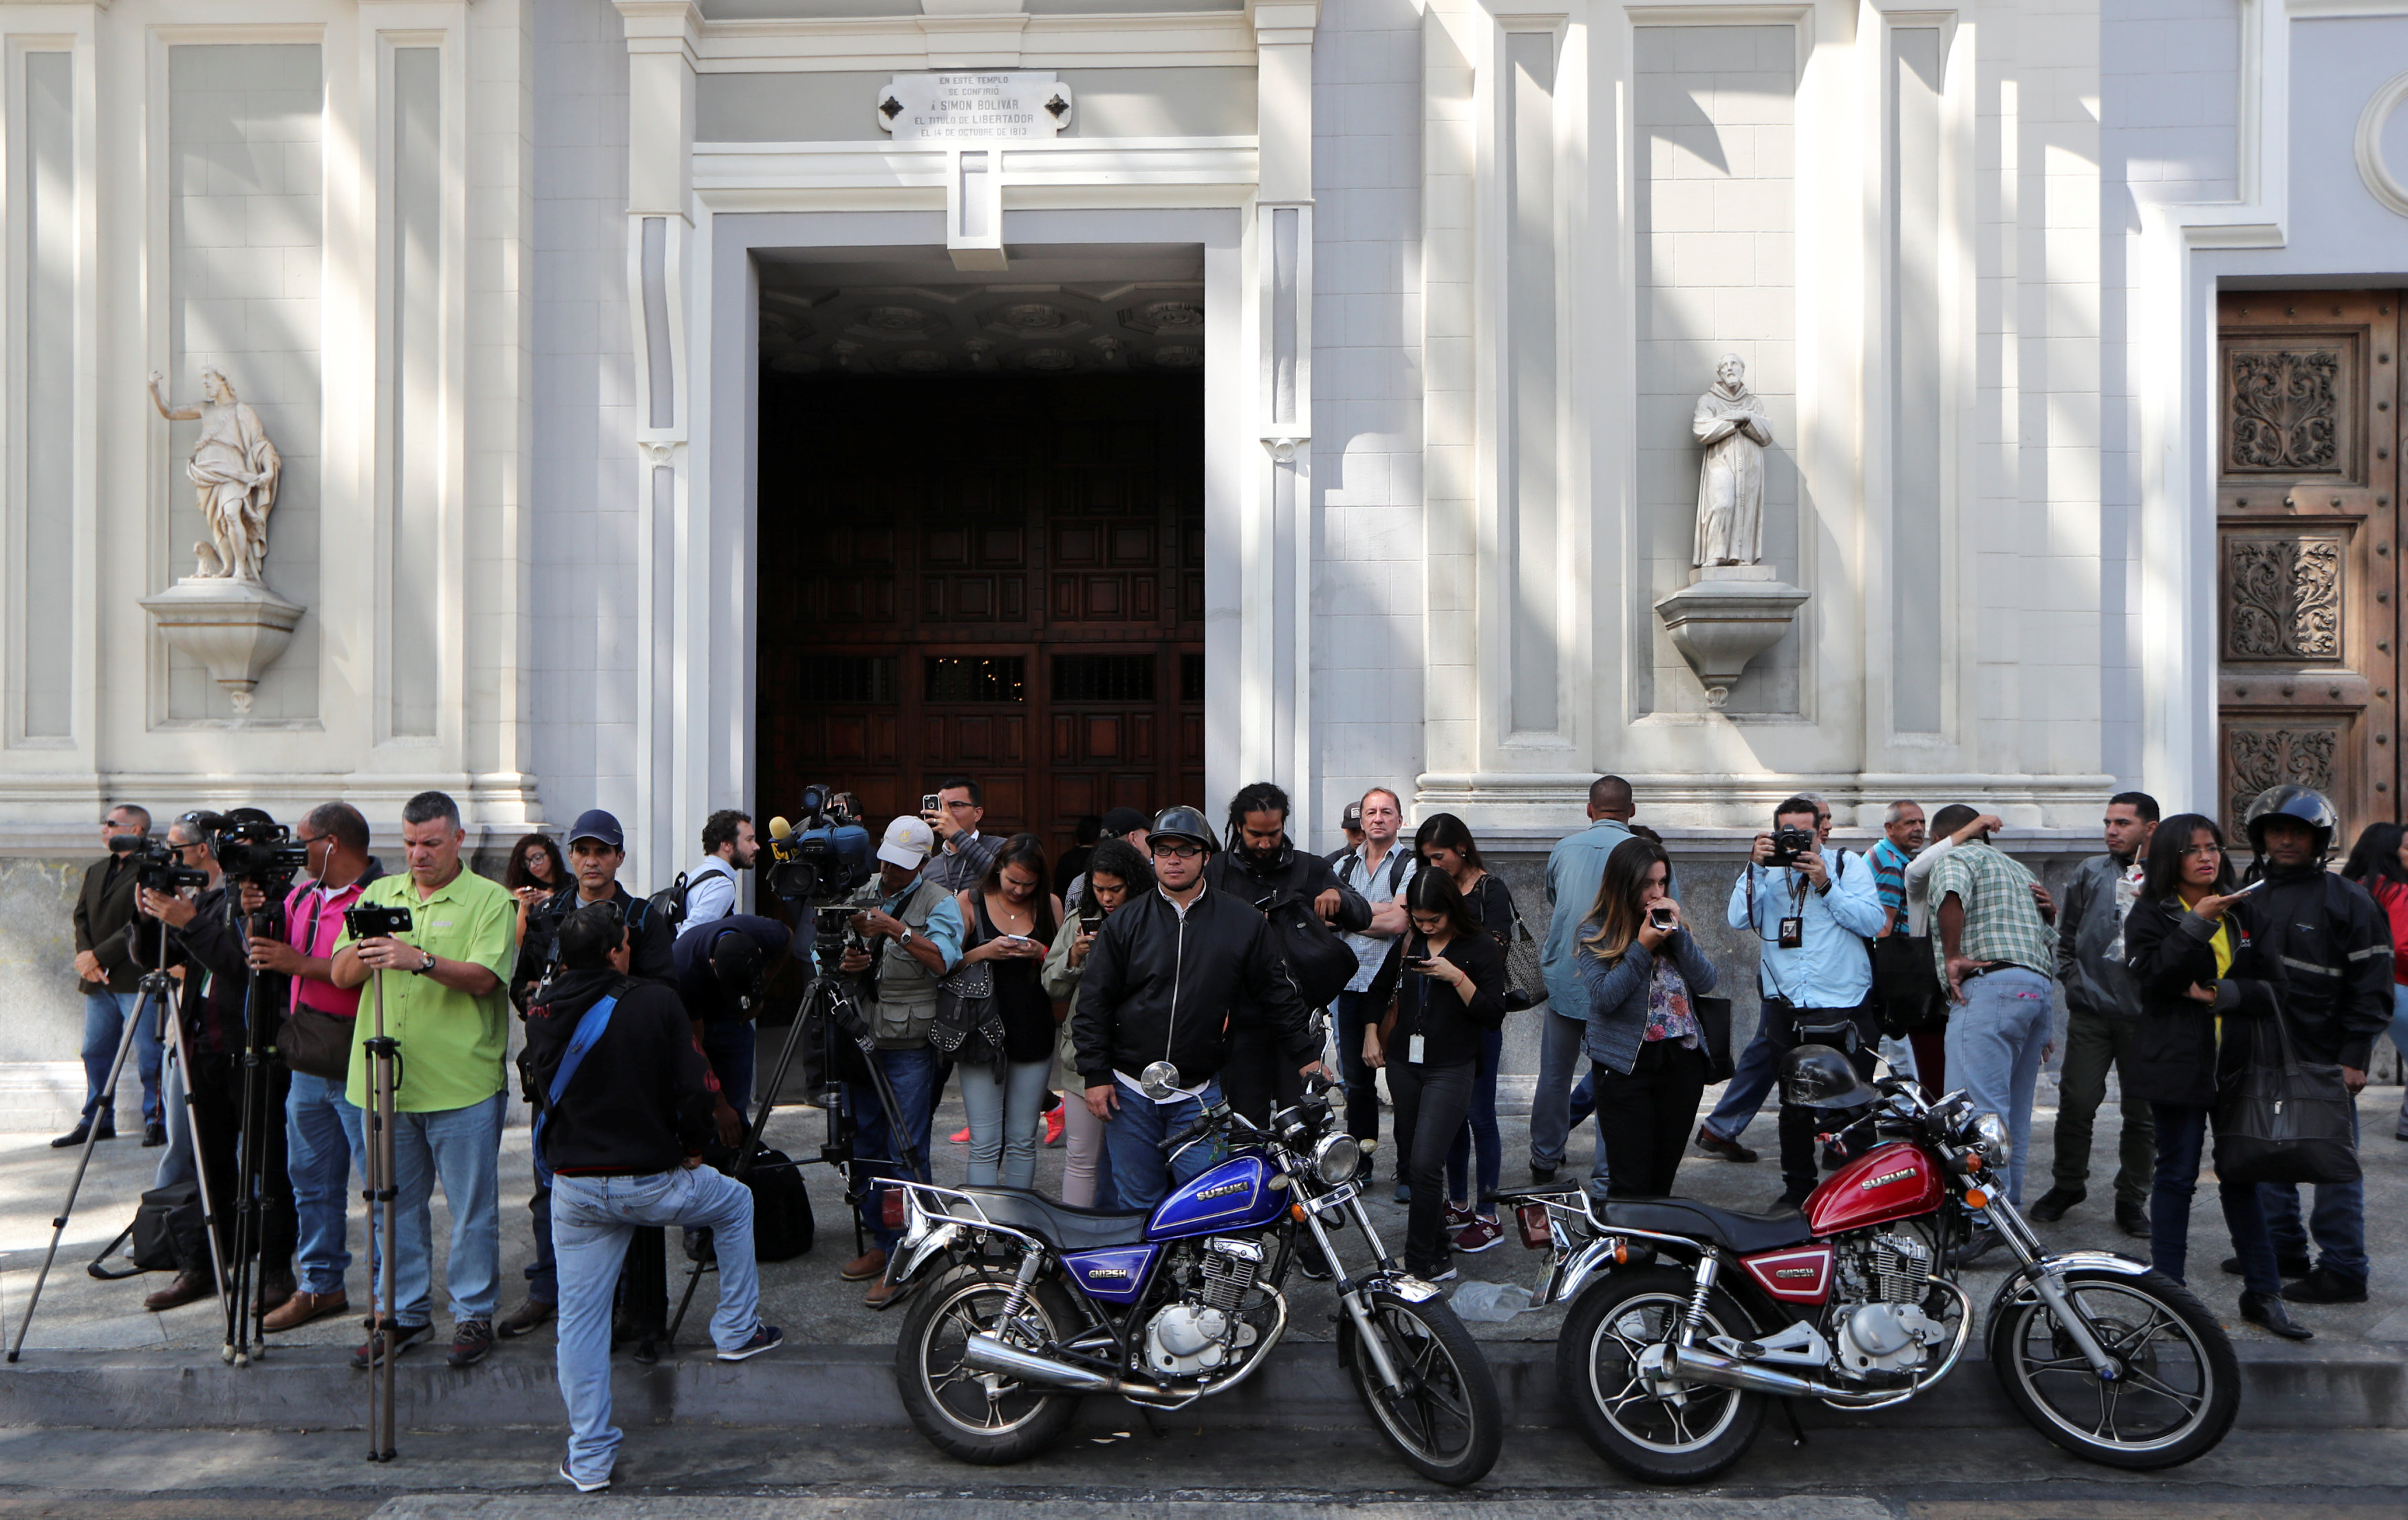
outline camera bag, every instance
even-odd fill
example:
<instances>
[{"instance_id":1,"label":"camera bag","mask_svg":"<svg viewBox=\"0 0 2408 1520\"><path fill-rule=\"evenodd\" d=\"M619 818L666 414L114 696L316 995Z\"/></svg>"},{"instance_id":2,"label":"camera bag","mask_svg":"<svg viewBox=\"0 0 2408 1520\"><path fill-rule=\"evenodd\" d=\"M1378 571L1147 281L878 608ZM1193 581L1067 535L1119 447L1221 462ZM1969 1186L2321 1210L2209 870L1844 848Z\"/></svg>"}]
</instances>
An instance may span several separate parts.
<instances>
[{"instance_id":1,"label":"camera bag","mask_svg":"<svg viewBox=\"0 0 2408 1520\"><path fill-rule=\"evenodd\" d=\"M734 1173L734 1150L714 1143L706 1152L706 1162L744 1185L752 1194L754 1207L752 1231L753 1253L756 1262L784 1261L810 1252L815 1241L815 1217L799 1165L784 1153L756 1143L750 1164L740 1176ZM712 1231L706 1229L688 1229L683 1235L684 1255L694 1261L716 1260Z\"/></svg>"},{"instance_id":2,"label":"camera bag","mask_svg":"<svg viewBox=\"0 0 2408 1520\"><path fill-rule=\"evenodd\" d=\"M133 1221L103 1248L86 1269L90 1276L106 1281L122 1279L146 1271L175 1270L179 1260L174 1243L178 1236L197 1243L203 1227L196 1183L186 1182L145 1190ZM112 1254L130 1241L126 1256L131 1265L122 1270L110 1270L104 1266Z\"/></svg>"}]
</instances>

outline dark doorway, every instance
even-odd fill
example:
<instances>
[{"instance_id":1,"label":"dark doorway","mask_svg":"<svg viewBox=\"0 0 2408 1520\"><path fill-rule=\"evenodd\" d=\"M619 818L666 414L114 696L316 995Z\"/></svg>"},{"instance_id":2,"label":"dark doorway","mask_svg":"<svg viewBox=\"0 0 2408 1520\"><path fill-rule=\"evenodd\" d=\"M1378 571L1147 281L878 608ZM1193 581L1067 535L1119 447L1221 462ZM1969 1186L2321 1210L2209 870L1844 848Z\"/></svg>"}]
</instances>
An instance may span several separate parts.
<instances>
[{"instance_id":1,"label":"dark doorway","mask_svg":"<svg viewBox=\"0 0 2408 1520\"><path fill-rule=\"evenodd\" d=\"M773 815L804 785L817 780L858 793L875 829L955 772L978 779L985 792L986 832L1036 831L1053 855L1068 845L1081 816L1203 800L1203 388L1196 376L1128 374L1057 378L763 377L759 480L758 811Z\"/></svg>"}]
</instances>

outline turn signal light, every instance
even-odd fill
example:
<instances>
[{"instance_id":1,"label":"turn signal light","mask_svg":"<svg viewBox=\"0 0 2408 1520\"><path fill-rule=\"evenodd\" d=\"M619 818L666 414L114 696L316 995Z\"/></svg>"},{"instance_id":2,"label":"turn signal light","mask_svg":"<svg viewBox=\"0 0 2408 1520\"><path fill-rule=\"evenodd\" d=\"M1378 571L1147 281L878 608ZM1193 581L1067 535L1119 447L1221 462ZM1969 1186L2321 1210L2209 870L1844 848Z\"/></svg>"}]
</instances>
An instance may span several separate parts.
<instances>
[{"instance_id":1,"label":"turn signal light","mask_svg":"<svg viewBox=\"0 0 2408 1520\"><path fill-rule=\"evenodd\" d=\"M1969 1152L1962 1158L1964 1171L1969 1173L1979 1172L1983 1168L1984 1162L1982 1158L1978 1153Z\"/></svg>"},{"instance_id":2,"label":"turn signal light","mask_svg":"<svg viewBox=\"0 0 2408 1520\"><path fill-rule=\"evenodd\" d=\"M1986 1193L1984 1189L1977 1187L1968 1188L1965 1198L1966 1204L1970 1209L1980 1210L1985 1208L1988 1200Z\"/></svg>"},{"instance_id":3,"label":"turn signal light","mask_svg":"<svg viewBox=\"0 0 2408 1520\"><path fill-rule=\"evenodd\" d=\"M1528 1248L1542 1249L1552 1245L1552 1235L1547 1206L1539 1202L1521 1205L1516 1211L1518 1229L1523 1243Z\"/></svg>"},{"instance_id":4,"label":"turn signal light","mask_svg":"<svg viewBox=\"0 0 2408 1520\"><path fill-rule=\"evenodd\" d=\"M1306 1212L1301 1201L1291 1203L1290 1213L1295 1223L1301 1225L1306 1224Z\"/></svg>"}]
</instances>

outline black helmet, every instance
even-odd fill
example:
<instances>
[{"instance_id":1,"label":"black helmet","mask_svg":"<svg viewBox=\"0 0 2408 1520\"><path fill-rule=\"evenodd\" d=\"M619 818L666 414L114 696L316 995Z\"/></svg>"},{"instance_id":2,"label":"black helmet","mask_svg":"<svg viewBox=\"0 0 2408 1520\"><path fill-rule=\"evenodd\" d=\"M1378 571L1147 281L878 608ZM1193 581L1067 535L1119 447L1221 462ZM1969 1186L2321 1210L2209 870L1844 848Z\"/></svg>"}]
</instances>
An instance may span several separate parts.
<instances>
[{"instance_id":1,"label":"black helmet","mask_svg":"<svg viewBox=\"0 0 2408 1520\"><path fill-rule=\"evenodd\" d=\"M2339 825L2338 812L2327 797L2308 786L2293 783L2269 788L2250 803L2244 817L2244 830L2256 855L2265 855L2264 822L2275 817L2288 817L2311 829L2315 835L2315 851L2319 861L2329 853Z\"/></svg>"},{"instance_id":2,"label":"black helmet","mask_svg":"<svg viewBox=\"0 0 2408 1520\"><path fill-rule=\"evenodd\" d=\"M1219 851L1217 840L1208 821L1198 810L1185 805L1174 805L1164 810L1155 817L1149 830L1149 842L1165 837L1182 838L1200 845L1208 855Z\"/></svg>"},{"instance_id":3,"label":"black helmet","mask_svg":"<svg viewBox=\"0 0 2408 1520\"><path fill-rule=\"evenodd\" d=\"M1822 1109L1847 1109L1875 1102L1879 1094L1865 1083L1852 1063L1838 1050L1827 1045L1810 1044L1794 1046L1783 1058L1780 1078L1782 1100L1785 1104Z\"/></svg>"}]
</instances>

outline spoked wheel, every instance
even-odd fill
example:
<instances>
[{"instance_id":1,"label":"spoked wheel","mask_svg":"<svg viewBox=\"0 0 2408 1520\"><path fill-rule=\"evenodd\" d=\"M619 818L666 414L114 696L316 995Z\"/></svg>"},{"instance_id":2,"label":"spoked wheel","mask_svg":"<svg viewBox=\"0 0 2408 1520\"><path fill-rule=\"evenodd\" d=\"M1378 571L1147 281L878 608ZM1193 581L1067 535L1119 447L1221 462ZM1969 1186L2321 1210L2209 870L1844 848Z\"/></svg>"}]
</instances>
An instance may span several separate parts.
<instances>
[{"instance_id":1,"label":"spoked wheel","mask_svg":"<svg viewBox=\"0 0 2408 1520\"><path fill-rule=\"evenodd\" d=\"M1014 1378L965 1366L962 1359L971 1334L995 1333L1013 1347L1031 1351L1068 1339L1078 1323L1068 1297L1056 1284L1040 1279L1019 1313L1000 1330L996 1323L1015 1283L1014 1273L975 1265L953 1271L923 1291L910 1309L896 1350L896 1373L899 1396L917 1429L938 1448L958 1458L991 1466L1017 1462L1034 1455L1060 1436L1074 1417L1079 1395L1028 1386Z\"/></svg>"},{"instance_id":2,"label":"spoked wheel","mask_svg":"<svg viewBox=\"0 0 2408 1520\"><path fill-rule=\"evenodd\" d=\"M2003 1390L2026 1418L2056 1444L2091 1460L2126 1469L2164 1469L2192 1460L2218 1444L2235 1420L2239 1397L2238 1360L2221 1327L2186 1288L2154 1271L2133 1277L2090 1271L2069 1272L2065 1284L2118 1370L2114 1380L2101 1379L2047 1303L2028 1293L2003 1309L1990 1328L1991 1357Z\"/></svg>"},{"instance_id":3,"label":"spoked wheel","mask_svg":"<svg viewBox=\"0 0 2408 1520\"><path fill-rule=\"evenodd\" d=\"M1340 1352L1364 1403L1385 1439L1415 1470L1438 1483L1459 1486L1475 1482L1490 1470L1502 1445L1502 1413L1489 1367L1473 1338L1442 1298L1414 1303L1385 1289L1372 1292L1372 1318L1390 1360L1402 1376L1404 1387L1395 1394L1383 1386L1376 1363L1362 1344L1351 1314L1340 1314Z\"/></svg>"},{"instance_id":4,"label":"spoked wheel","mask_svg":"<svg viewBox=\"0 0 2408 1520\"><path fill-rule=\"evenodd\" d=\"M1670 1484L1699 1483L1724 1471L1748 1451L1764 1417L1762 1395L1698 1383L1659 1384L1641 1374L1641 1359L1650 1348L1672 1340L1685 1317L1694 1285L1689 1273L1667 1268L1611 1272L1581 1295L1568 1315L1558 1342L1557 1371L1559 1396L1591 1446L1620 1470L1644 1482ZM1755 1327L1736 1302L1719 1289L1710 1296L1701 1337L1754 1338Z\"/></svg>"}]
</instances>

